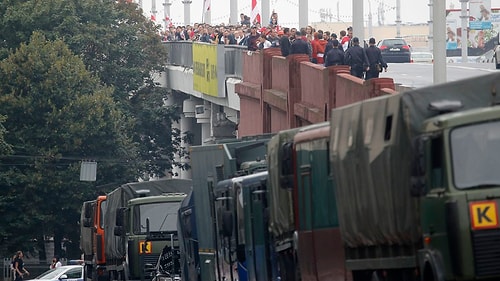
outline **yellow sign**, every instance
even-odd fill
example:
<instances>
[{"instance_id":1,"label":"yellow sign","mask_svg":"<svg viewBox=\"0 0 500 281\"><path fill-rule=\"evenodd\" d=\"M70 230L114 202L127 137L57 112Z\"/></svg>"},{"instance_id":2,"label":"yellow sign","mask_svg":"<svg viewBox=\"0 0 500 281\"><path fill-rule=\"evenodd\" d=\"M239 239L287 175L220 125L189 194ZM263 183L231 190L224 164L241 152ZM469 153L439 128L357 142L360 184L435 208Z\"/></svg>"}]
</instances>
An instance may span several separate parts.
<instances>
[{"instance_id":1,"label":"yellow sign","mask_svg":"<svg viewBox=\"0 0 500 281\"><path fill-rule=\"evenodd\" d=\"M152 243L151 241L145 242L147 241L140 241L139 244L139 253L142 254L148 254L152 253Z\"/></svg>"},{"instance_id":2,"label":"yellow sign","mask_svg":"<svg viewBox=\"0 0 500 281\"><path fill-rule=\"evenodd\" d=\"M498 210L496 201L481 201L479 202L473 202L469 204L470 210L471 226L473 230L481 229L494 228L498 228L499 226L498 215L497 210Z\"/></svg>"},{"instance_id":3,"label":"yellow sign","mask_svg":"<svg viewBox=\"0 0 500 281\"><path fill-rule=\"evenodd\" d=\"M221 82L225 82L225 73L218 69L218 44L197 43L193 43L192 47L193 49L193 89L204 94L216 97L222 97L226 94L224 93L219 94L219 85Z\"/></svg>"}]
</instances>

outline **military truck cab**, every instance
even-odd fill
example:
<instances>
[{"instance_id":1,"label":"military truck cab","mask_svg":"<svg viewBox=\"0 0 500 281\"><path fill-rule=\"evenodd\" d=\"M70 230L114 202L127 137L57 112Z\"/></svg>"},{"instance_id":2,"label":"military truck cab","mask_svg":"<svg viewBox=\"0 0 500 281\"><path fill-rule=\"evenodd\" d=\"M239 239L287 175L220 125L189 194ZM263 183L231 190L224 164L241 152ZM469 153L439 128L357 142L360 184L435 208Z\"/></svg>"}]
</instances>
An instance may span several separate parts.
<instances>
[{"instance_id":1,"label":"military truck cab","mask_svg":"<svg viewBox=\"0 0 500 281\"><path fill-rule=\"evenodd\" d=\"M412 195L420 197L420 207L424 247L418 252L418 261L423 280L429 281L448 280L454 279L469 280L480 278L498 279L500 275L500 242L500 229L498 209L500 194L500 107L489 107L444 114L429 119L424 122L421 135L416 142L412 186Z\"/></svg>"},{"instance_id":2,"label":"military truck cab","mask_svg":"<svg viewBox=\"0 0 500 281\"><path fill-rule=\"evenodd\" d=\"M177 252L173 255L178 256L177 222L178 212L182 201L187 195L184 193L166 193L162 195L130 199L126 208L120 208L117 212L116 225L113 232L117 236L126 236L126 247L127 251L126 256L126 263L129 270L128 275L133 279L151 279L150 275L154 271L160 255L167 244ZM180 274L180 267L178 259L172 263L171 272L172 276Z\"/></svg>"}]
</instances>

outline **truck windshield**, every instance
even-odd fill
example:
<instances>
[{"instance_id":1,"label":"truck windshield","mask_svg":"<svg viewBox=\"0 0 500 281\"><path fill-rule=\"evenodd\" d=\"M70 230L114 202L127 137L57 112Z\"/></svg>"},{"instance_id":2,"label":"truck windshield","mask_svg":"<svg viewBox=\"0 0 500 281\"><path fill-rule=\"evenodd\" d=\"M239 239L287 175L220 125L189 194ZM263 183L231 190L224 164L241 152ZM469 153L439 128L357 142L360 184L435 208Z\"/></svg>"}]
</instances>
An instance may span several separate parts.
<instances>
[{"instance_id":1,"label":"truck windshield","mask_svg":"<svg viewBox=\"0 0 500 281\"><path fill-rule=\"evenodd\" d=\"M149 218L150 232L169 231L177 231L177 212L180 207L181 202L162 202L160 203L154 203L135 206L134 211L133 223L134 225L134 234L146 234L146 219Z\"/></svg>"},{"instance_id":2,"label":"truck windshield","mask_svg":"<svg viewBox=\"0 0 500 281\"><path fill-rule=\"evenodd\" d=\"M460 189L496 186L500 185L500 121L491 122L466 126L454 129L451 133L451 147L453 170L455 186Z\"/></svg>"}]
</instances>

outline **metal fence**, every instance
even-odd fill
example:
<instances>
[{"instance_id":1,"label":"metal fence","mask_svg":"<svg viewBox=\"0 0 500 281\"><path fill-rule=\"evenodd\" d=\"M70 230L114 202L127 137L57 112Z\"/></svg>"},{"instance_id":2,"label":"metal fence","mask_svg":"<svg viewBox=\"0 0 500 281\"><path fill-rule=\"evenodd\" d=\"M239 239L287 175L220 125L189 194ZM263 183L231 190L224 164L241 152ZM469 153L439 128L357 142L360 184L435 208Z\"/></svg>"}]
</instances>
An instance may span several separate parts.
<instances>
[{"instance_id":1,"label":"metal fence","mask_svg":"<svg viewBox=\"0 0 500 281\"><path fill-rule=\"evenodd\" d=\"M174 41L170 42L164 42L168 52L167 64L189 68L193 68L193 63L192 46L193 42L189 41ZM244 52L247 48L245 46L233 45L224 45L224 57L225 75L233 77L242 78L242 72L243 56Z\"/></svg>"},{"instance_id":2,"label":"metal fence","mask_svg":"<svg viewBox=\"0 0 500 281\"><path fill-rule=\"evenodd\" d=\"M25 266L30 273L29 279L32 279L44 272L49 270L49 263L46 261L41 261L37 259L35 261L31 260L25 261ZM10 258L3 258L2 269L3 273L0 277L0 281L13 281L13 273L10 267L12 259ZM63 265L77 264L81 264L79 260L68 260L64 258L61 258L60 261Z\"/></svg>"},{"instance_id":3,"label":"metal fence","mask_svg":"<svg viewBox=\"0 0 500 281\"><path fill-rule=\"evenodd\" d=\"M10 267L11 261L13 261L9 258L4 258L3 261L2 266L3 272L2 277L2 281L13 280L13 273Z\"/></svg>"}]
</instances>

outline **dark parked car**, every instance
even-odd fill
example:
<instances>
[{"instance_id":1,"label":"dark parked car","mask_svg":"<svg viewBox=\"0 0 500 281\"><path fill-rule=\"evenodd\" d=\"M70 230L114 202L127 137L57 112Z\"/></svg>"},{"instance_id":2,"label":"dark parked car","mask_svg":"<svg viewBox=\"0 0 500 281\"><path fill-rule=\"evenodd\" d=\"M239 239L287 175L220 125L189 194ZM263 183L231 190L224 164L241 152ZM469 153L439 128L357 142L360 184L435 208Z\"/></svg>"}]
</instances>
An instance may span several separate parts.
<instances>
[{"instance_id":1,"label":"dark parked car","mask_svg":"<svg viewBox=\"0 0 500 281\"><path fill-rule=\"evenodd\" d=\"M381 53L385 61L389 63L409 63L411 60L411 51L409 46L404 39L400 38L389 38L379 41L377 46L381 51Z\"/></svg>"}]
</instances>

